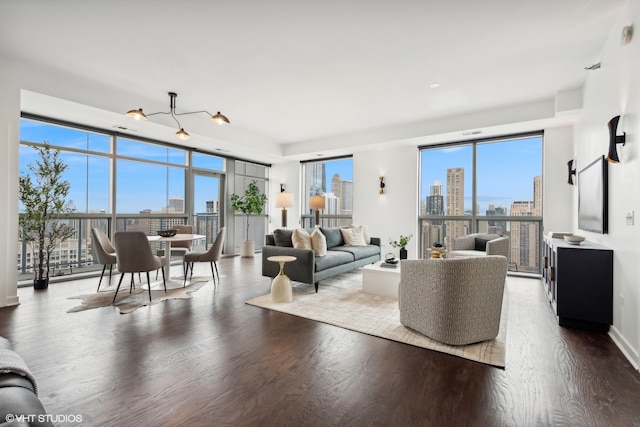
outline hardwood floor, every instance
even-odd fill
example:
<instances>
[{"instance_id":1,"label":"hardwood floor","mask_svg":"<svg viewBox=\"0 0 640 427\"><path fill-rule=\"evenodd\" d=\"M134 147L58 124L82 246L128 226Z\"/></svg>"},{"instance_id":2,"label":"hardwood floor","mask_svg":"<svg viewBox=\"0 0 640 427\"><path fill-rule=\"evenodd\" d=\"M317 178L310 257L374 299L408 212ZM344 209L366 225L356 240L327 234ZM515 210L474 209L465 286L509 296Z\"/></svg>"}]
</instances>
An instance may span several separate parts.
<instances>
[{"instance_id":1,"label":"hardwood floor","mask_svg":"<svg viewBox=\"0 0 640 427\"><path fill-rule=\"evenodd\" d=\"M19 288L20 306L0 309L0 335L9 338L37 377L41 399L50 414L81 415L87 426L387 426L640 426L640 375L626 360L607 335L560 327L543 294L540 280L509 278L506 370L247 305L243 302L268 292L271 280L260 276L260 259L232 257L220 261L221 282L215 289L211 282L194 294L193 300L172 300L123 315L111 307L66 314L78 301L66 297L95 291L98 278L52 284L47 291ZM197 265L195 274L210 275L207 264Z\"/></svg>"}]
</instances>

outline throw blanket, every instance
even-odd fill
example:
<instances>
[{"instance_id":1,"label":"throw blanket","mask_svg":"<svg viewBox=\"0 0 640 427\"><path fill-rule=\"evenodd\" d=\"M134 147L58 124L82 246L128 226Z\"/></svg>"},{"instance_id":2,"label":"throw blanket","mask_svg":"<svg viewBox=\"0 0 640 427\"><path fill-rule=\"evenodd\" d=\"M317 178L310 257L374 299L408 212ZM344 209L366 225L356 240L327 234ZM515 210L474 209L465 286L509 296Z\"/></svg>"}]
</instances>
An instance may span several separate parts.
<instances>
[{"instance_id":1,"label":"throw blanket","mask_svg":"<svg viewBox=\"0 0 640 427\"><path fill-rule=\"evenodd\" d=\"M20 355L18 355L15 351L7 349L0 349L0 373L11 373L18 374L28 379L32 383L35 394L38 394L37 384L35 378Z\"/></svg>"}]
</instances>

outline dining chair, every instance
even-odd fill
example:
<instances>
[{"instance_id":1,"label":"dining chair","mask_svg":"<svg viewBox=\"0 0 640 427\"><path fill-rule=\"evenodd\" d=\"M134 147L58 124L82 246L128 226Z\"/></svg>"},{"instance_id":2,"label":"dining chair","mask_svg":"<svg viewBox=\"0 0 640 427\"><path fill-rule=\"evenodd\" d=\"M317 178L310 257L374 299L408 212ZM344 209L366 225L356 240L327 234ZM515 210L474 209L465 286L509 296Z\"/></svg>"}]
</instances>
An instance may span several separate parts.
<instances>
[{"instance_id":1,"label":"dining chair","mask_svg":"<svg viewBox=\"0 0 640 427\"><path fill-rule=\"evenodd\" d=\"M164 258L159 257L153 254L149 241L145 233L141 231L121 231L115 233L114 240L117 258L117 264L118 270L122 273L113 301L114 303L125 273L131 273L131 285L133 287L134 273L146 272L150 302L152 298L149 272L159 269L162 270L163 284L166 293L166 281L163 266L165 262Z\"/></svg>"},{"instance_id":2,"label":"dining chair","mask_svg":"<svg viewBox=\"0 0 640 427\"><path fill-rule=\"evenodd\" d=\"M221 227L212 246L206 252L200 251L190 251L185 254L184 259L186 264L185 277L185 286L188 271L190 266L191 270L191 278L193 274L193 266L195 262L210 262L214 285L216 284L216 274L218 277L218 282L220 279L217 267L217 262L220 258L222 254L223 246L226 234L226 227ZM215 274L214 271L214 266L215 268Z\"/></svg>"},{"instance_id":3,"label":"dining chair","mask_svg":"<svg viewBox=\"0 0 640 427\"><path fill-rule=\"evenodd\" d=\"M103 267L97 290L98 292L107 266L109 266L109 283L111 283L112 271L113 266L117 261L116 252L115 248L105 233L100 228L94 227L91 230L95 252L98 263L103 265Z\"/></svg>"}]
</instances>

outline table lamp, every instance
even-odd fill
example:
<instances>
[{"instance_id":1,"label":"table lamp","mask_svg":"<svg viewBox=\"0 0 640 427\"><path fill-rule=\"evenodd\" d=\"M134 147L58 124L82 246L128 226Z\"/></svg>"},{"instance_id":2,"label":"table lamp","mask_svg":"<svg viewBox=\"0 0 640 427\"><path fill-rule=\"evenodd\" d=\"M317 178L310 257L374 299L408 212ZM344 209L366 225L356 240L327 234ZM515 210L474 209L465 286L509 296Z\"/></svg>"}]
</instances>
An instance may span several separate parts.
<instances>
[{"instance_id":1,"label":"table lamp","mask_svg":"<svg viewBox=\"0 0 640 427\"><path fill-rule=\"evenodd\" d=\"M319 227L320 219L319 221L320 214L320 210L325 208L325 196L311 196L309 205L311 209L315 209L315 225Z\"/></svg>"},{"instance_id":2,"label":"table lamp","mask_svg":"<svg viewBox=\"0 0 640 427\"><path fill-rule=\"evenodd\" d=\"M279 192L276 197L276 202L275 204L276 208L282 208L282 214L281 218L282 228L287 228L287 213L286 208L293 207L293 193L283 192Z\"/></svg>"}]
</instances>

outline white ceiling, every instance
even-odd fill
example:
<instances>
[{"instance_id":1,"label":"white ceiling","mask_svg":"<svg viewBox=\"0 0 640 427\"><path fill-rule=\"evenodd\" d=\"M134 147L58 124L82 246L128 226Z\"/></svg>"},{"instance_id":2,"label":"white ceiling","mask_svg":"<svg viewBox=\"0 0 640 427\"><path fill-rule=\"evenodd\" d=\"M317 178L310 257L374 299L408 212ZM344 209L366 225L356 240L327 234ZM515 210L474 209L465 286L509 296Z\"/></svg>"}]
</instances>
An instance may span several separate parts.
<instances>
[{"instance_id":1,"label":"white ceiling","mask_svg":"<svg viewBox=\"0 0 640 427\"><path fill-rule=\"evenodd\" d=\"M433 142L460 137L469 119L490 110L499 115L519 106L522 110L555 100L557 93L582 87L588 71L583 68L600 61L599 54L625 0L253 0L220 1L214 0L129 0L91 1L0 0L0 52L53 68L129 95L122 103L122 112L89 109L30 93L23 101L23 108L77 122L134 127L138 133L178 143L173 130L148 122L134 122L120 114L129 109L143 107L147 113L168 109L168 91L178 92L177 113L198 110L222 111L233 123L224 130L195 115L180 117L183 127L194 136L188 145L219 148L235 155L269 161L345 151L396 140ZM515 122L486 121L496 127L481 129L487 134L564 123L568 117L544 117L532 113Z\"/></svg>"}]
</instances>

